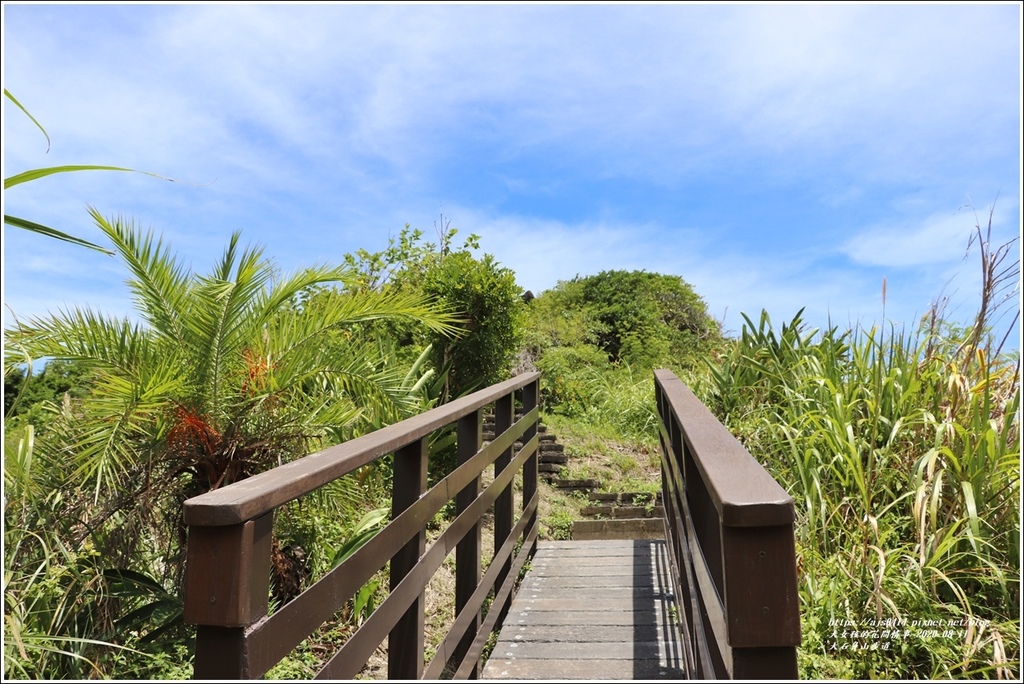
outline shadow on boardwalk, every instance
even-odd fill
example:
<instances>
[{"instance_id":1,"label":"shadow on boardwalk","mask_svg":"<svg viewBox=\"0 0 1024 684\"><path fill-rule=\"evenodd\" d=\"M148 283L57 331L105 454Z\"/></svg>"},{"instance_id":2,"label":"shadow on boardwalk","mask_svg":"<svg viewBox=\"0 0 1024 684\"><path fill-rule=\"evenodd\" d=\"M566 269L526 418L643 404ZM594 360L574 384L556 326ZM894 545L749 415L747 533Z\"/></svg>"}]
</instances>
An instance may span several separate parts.
<instances>
[{"instance_id":1,"label":"shadow on boardwalk","mask_svg":"<svg viewBox=\"0 0 1024 684\"><path fill-rule=\"evenodd\" d=\"M685 674L673 619L676 610L664 540L626 540L622 541L574 541L540 542L532 565L513 604L482 675L486 679L681 679Z\"/></svg>"}]
</instances>

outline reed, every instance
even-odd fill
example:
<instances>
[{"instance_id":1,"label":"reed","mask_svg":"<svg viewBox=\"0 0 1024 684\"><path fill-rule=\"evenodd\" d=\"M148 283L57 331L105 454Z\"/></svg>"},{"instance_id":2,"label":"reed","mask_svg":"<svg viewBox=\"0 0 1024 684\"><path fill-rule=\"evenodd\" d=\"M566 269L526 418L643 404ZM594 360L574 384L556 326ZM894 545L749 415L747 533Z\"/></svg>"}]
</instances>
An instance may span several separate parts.
<instances>
[{"instance_id":1,"label":"reed","mask_svg":"<svg viewBox=\"0 0 1024 684\"><path fill-rule=\"evenodd\" d=\"M711 403L752 452L795 497L799 513L797 536L805 643L801 651L802 677L1016 677L1019 672L1020 465L1019 422L1019 354L1001 354L995 336L939 324L934 311L915 332L891 326L860 330L807 330L799 313L776 334L766 312L755 326L749 318L732 351L709 374ZM863 644L835 629L836 624L865 628L880 624L901 624L900 636Z\"/></svg>"}]
</instances>

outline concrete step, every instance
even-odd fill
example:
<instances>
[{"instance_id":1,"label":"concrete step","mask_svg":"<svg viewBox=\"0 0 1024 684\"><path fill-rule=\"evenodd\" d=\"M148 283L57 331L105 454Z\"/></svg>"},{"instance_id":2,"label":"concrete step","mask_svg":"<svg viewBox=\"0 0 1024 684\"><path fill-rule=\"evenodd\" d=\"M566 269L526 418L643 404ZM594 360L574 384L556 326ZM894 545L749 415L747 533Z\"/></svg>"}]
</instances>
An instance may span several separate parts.
<instances>
[{"instance_id":1,"label":"concrete step","mask_svg":"<svg viewBox=\"0 0 1024 684\"><path fill-rule=\"evenodd\" d=\"M571 479L551 478L548 483L557 489L565 491L580 491L589 492L600 487L600 482L594 479Z\"/></svg>"},{"instance_id":2,"label":"concrete step","mask_svg":"<svg viewBox=\"0 0 1024 684\"><path fill-rule=\"evenodd\" d=\"M661 518L665 515L663 506L654 506L650 508L642 506L618 505L598 505L596 506L586 506L581 509L580 513L585 516L593 516L607 518L647 518L654 517Z\"/></svg>"},{"instance_id":3,"label":"concrete step","mask_svg":"<svg viewBox=\"0 0 1024 684\"><path fill-rule=\"evenodd\" d=\"M573 540L626 539L664 539L663 521L659 518L621 518L610 520L586 520L573 522L571 536Z\"/></svg>"}]
</instances>

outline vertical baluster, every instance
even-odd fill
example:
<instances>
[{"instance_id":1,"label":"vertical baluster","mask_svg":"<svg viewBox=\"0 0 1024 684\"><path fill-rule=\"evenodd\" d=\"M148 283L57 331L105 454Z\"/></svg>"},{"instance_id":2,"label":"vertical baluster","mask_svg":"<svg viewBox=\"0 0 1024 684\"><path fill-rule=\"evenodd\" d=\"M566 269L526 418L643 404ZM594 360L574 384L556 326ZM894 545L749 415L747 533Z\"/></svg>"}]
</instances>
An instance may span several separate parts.
<instances>
[{"instance_id":1,"label":"vertical baluster","mask_svg":"<svg viewBox=\"0 0 1024 684\"><path fill-rule=\"evenodd\" d=\"M393 680L404 679L418 679L422 677L424 666L424 595L422 592L390 632L388 646L388 678ZM392 520L420 498L427 489L428 438L424 437L394 452L392 503ZM421 528L409 542L390 561L390 590L394 591L403 578L415 567L425 550L425 529Z\"/></svg>"},{"instance_id":2,"label":"vertical baluster","mask_svg":"<svg viewBox=\"0 0 1024 684\"><path fill-rule=\"evenodd\" d=\"M496 553L507 540L513 527L514 510L513 481L497 496L494 506L494 549ZM495 402L495 424L494 431L496 439L510 428L514 422L514 393L510 393ZM495 479L510 464L513 451L513 446L498 455L495 461L494 472ZM499 572L494 585L495 593L501 587L511 569L512 560L510 556L505 562ZM491 610L502 610L499 621L504 619L504 613L507 607L507 602L505 606L491 606Z\"/></svg>"},{"instance_id":3,"label":"vertical baluster","mask_svg":"<svg viewBox=\"0 0 1024 684\"><path fill-rule=\"evenodd\" d=\"M523 468L523 506L527 505L537 492L538 482L538 457L536 452L525 461ZM525 415L537 407L539 399L539 379L523 387L522 392L523 413ZM535 424L527 428L522 438L524 444L530 441L537 433L537 426ZM535 511L525 528L525 534L528 534L537 527L537 515ZM535 539L531 553L536 553L536 541Z\"/></svg>"},{"instance_id":4,"label":"vertical baluster","mask_svg":"<svg viewBox=\"0 0 1024 684\"><path fill-rule=\"evenodd\" d=\"M480 582L481 570L481 541L479 520L456 547L456 569L455 610L457 615L463 610ZM457 461L460 466L479 452L482 440L482 410L478 409L458 420L457 428ZM480 477L478 476L456 495L456 513L461 513L476 499L480 490ZM480 625L479 610L477 615L471 622L464 637L454 651L455 662L460 662L470 649ZM471 671L469 678L474 679L479 677L479 668L477 664Z\"/></svg>"}]
</instances>

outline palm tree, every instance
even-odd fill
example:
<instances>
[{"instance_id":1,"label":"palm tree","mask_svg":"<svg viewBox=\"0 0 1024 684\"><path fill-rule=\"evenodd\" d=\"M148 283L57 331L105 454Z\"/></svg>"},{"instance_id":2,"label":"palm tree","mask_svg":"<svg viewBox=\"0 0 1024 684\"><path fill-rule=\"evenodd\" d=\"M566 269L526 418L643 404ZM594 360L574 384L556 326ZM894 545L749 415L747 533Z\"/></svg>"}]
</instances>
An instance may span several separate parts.
<instances>
[{"instance_id":1,"label":"palm tree","mask_svg":"<svg viewBox=\"0 0 1024 684\"><path fill-rule=\"evenodd\" d=\"M89 210L130 272L128 282L141 321L119 320L78 307L18 325L5 333L6 359L69 358L90 364L95 374L90 396L65 423L62 444L47 440L57 459L68 464L75 482L91 482L94 504L105 497L108 511L138 508L142 499L155 501L176 489L179 497L214 489L306 452L326 442L339 441L366 425L379 425L398 419L420 405L403 369L394 368L374 340L357 334L361 323L381 319L413 320L434 331L454 331L452 316L433 307L423 296L404 293L346 292L343 287L354 274L345 268L320 266L281 278L259 248L240 248L238 232L208 275L195 274L174 258L162 241L119 218L109 220ZM341 283L343 289L323 290L326 283Z\"/></svg>"}]
</instances>

